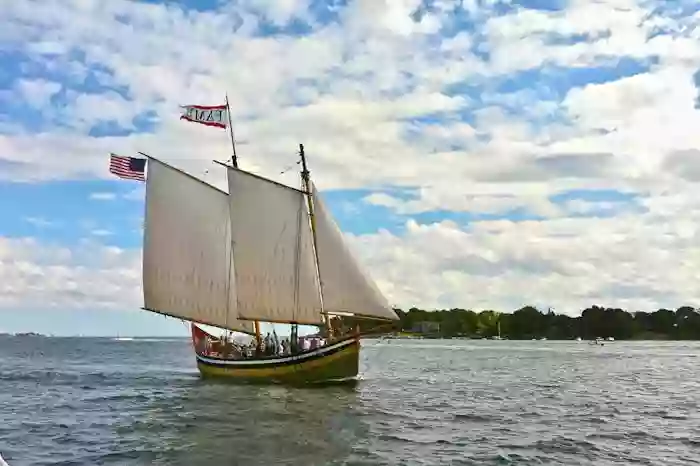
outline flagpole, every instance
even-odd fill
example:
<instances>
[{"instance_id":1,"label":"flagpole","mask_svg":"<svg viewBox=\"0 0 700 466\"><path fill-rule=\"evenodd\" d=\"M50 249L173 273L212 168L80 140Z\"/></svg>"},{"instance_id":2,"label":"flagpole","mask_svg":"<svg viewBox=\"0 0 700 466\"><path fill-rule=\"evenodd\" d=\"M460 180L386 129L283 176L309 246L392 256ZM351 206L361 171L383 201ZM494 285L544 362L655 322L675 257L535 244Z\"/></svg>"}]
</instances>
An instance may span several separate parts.
<instances>
[{"instance_id":1,"label":"flagpole","mask_svg":"<svg viewBox=\"0 0 700 466\"><path fill-rule=\"evenodd\" d=\"M232 163L233 167L237 168L238 167L236 150L234 133L232 123L231 113L227 93L226 94L226 106L229 125L230 135L233 153L232 158Z\"/></svg>"},{"instance_id":2,"label":"flagpole","mask_svg":"<svg viewBox=\"0 0 700 466\"><path fill-rule=\"evenodd\" d=\"M237 156L236 151L235 142L235 138L233 128L230 107L227 92L225 98L225 102L227 113L229 125L231 141L233 153L231 161L234 168L238 168ZM256 343L256 355L259 355L261 348L262 339L261 338L260 323L258 320L254 320L254 324Z\"/></svg>"}]
</instances>

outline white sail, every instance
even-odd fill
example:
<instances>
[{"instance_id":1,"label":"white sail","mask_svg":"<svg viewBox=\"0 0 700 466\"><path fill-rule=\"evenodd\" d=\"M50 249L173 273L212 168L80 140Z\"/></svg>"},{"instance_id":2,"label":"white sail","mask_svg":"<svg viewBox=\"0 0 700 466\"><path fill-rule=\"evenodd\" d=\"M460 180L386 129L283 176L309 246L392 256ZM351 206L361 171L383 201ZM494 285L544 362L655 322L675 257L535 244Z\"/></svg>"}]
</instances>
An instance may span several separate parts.
<instances>
[{"instance_id":1,"label":"white sail","mask_svg":"<svg viewBox=\"0 0 700 466\"><path fill-rule=\"evenodd\" d=\"M369 276L363 271L349 249L338 226L313 186L312 191L315 219L316 244L324 310L328 313L350 313L360 316L383 319L398 320L398 316L389 305L386 299Z\"/></svg>"},{"instance_id":2,"label":"white sail","mask_svg":"<svg viewBox=\"0 0 700 466\"><path fill-rule=\"evenodd\" d=\"M305 196L300 191L234 168L228 167L229 200L232 229L235 286L239 318L282 323L320 324L322 320L320 295L316 273L312 238Z\"/></svg>"},{"instance_id":3,"label":"white sail","mask_svg":"<svg viewBox=\"0 0 700 466\"><path fill-rule=\"evenodd\" d=\"M203 182L157 160L149 159L146 186L146 206L143 253L143 288L145 309L192 321L243 332L254 333L253 323L236 319L235 300L229 292L229 281L231 258L230 226L227 194Z\"/></svg>"}]
</instances>

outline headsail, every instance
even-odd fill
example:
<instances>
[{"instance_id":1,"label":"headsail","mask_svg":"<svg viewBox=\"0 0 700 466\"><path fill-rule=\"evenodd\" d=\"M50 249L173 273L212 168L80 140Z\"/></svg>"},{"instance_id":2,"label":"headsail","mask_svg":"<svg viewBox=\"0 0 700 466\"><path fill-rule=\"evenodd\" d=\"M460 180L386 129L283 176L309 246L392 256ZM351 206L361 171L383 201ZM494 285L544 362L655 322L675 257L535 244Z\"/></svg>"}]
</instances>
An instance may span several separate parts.
<instances>
[{"instance_id":1,"label":"headsail","mask_svg":"<svg viewBox=\"0 0 700 466\"><path fill-rule=\"evenodd\" d=\"M146 206L143 253L143 288L145 309L192 321L249 333L254 333L252 322L237 320L235 295L229 291L231 268L231 248L228 198L227 194L158 160L150 158L146 183Z\"/></svg>"},{"instance_id":2,"label":"headsail","mask_svg":"<svg viewBox=\"0 0 700 466\"><path fill-rule=\"evenodd\" d=\"M320 294L316 275L311 232L304 194L300 191L228 166L228 177L230 213L232 226L234 278L239 318L271 322L319 325L322 321Z\"/></svg>"},{"instance_id":3,"label":"headsail","mask_svg":"<svg viewBox=\"0 0 700 466\"><path fill-rule=\"evenodd\" d=\"M329 313L337 312L348 313L371 318L394 320L398 320L398 316L389 305L386 299L374 283L360 267L348 247L339 228L321 199L314 185L312 185L312 192L314 207L317 255L321 282L324 310Z\"/></svg>"}]
</instances>

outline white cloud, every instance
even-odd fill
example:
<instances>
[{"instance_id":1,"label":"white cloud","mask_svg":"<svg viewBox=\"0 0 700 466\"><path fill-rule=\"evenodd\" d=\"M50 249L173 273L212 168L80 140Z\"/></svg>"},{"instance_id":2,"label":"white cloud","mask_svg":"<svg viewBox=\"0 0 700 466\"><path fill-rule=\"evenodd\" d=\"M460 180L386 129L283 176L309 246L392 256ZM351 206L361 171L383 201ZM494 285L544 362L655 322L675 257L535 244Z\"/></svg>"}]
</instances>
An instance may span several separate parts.
<instances>
[{"instance_id":1,"label":"white cloud","mask_svg":"<svg viewBox=\"0 0 700 466\"><path fill-rule=\"evenodd\" d=\"M509 195L501 192L493 193L478 191L478 185L469 189L449 191L437 186L425 186L418 191L416 199L404 200L381 192L370 194L362 200L369 204L387 207L403 215L410 215L419 213L439 210L457 212L466 212L492 214L504 214L519 208L526 208L536 215L554 216L561 210L547 198L548 191L534 192L528 195Z\"/></svg>"},{"instance_id":2,"label":"white cloud","mask_svg":"<svg viewBox=\"0 0 700 466\"><path fill-rule=\"evenodd\" d=\"M117 196L116 193L110 192L95 192L90 194L89 198L92 200L107 201L115 200Z\"/></svg>"},{"instance_id":3,"label":"white cloud","mask_svg":"<svg viewBox=\"0 0 700 466\"><path fill-rule=\"evenodd\" d=\"M510 311L527 304L550 305L560 312L575 314L585 307L594 304L618 306L632 310L649 310L700 302L696 282L700 274L700 252L697 222L700 206L695 202L689 219L683 219L654 206L650 212L641 216L628 214L608 219L576 218L521 222L498 221L477 223L467 230L449 222L430 225L419 225L411 221L405 237L395 236L385 231L353 238L352 244L382 288L396 305L407 307L447 308L457 306L479 309L488 308Z\"/></svg>"},{"instance_id":4,"label":"white cloud","mask_svg":"<svg viewBox=\"0 0 700 466\"><path fill-rule=\"evenodd\" d=\"M113 235L113 232L110 231L105 229L94 229L90 231L91 235L100 237L109 236Z\"/></svg>"},{"instance_id":5,"label":"white cloud","mask_svg":"<svg viewBox=\"0 0 700 466\"><path fill-rule=\"evenodd\" d=\"M593 214L602 212L605 213L612 213L625 206L618 202L606 201L593 201L577 199L565 202L564 205L567 213L580 214Z\"/></svg>"},{"instance_id":6,"label":"white cloud","mask_svg":"<svg viewBox=\"0 0 700 466\"><path fill-rule=\"evenodd\" d=\"M684 104L683 117L665 112L669 122L654 134L666 142L654 155L654 159L679 148L678 125L689 128L697 117L689 96L693 66L700 67L700 46L693 39L698 23L686 19L684 29L648 38L654 26L676 24L630 1L577 1L561 12L522 10L488 19L481 30L442 40L432 32L451 21L451 8L441 3L431 13L415 16L420 1L359 1L338 9L340 22L323 25L304 8L308 1L272 2L251 0L218 12L184 14L177 8L131 2L114 2L87 8L63 2L37 1L13 5L2 13L15 27L5 40L38 55L47 63L73 64L54 43L85 52L87 66L99 65L104 69L95 75L106 86L126 88L128 99L110 90L71 95L60 116L73 130L54 130L45 134L8 134L0 142L3 158L28 164L5 176L42 178L60 176L108 176L101 154L111 150L129 153L140 149L172 160L225 158L229 153L224 133L178 121L178 105L187 102L216 103L229 91L238 138L250 142L240 148L242 165L274 177L293 160L297 143L305 142L320 187L357 187L369 184L419 185L432 178L451 183L480 177L482 171L508 170L537 153L613 153L624 161L628 173L607 173L609 177L639 176L628 160L649 164L648 158L637 154L636 136L650 131L639 119L617 117L623 106L652 96L647 114ZM623 80L602 93L607 84L572 90L562 107L578 125L571 132L556 124L535 129L525 116L507 115L498 105L477 111L470 99L443 95L448 84L475 81L547 63L579 66L613 62L624 56L645 57L658 54L661 64L647 75L628 79L651 83L631 88ZM133 117L148 110L155 113L155 133L108 138L84 137L86 127L109 119L129 128ZM254 12L281 26L295 17L315 27L307 36L254 37L252 33L257 24ZM422 127L415 138L405 138L413 124L404 119L431 115L439 111L451 119ZM58 145L71 163L35 169L48 147ZM557 102L545 106L523 93L522 111L553 112ZM589 35L575 45L551 43L551 35ZM457 112L475 111L475 126L456 120ZM472 46L488 48L491 60L480 60L470 51ZM493 4L483 1L472 13L488 17ZM612 127L626 136L601 137L596 130ZM666 88L673 90L671 103L665 100ZM182 31L188 31L188 41L181 41ZM488 143L474 137L478 135L489 137Z\"/></svg>"},{"instance_id":7,"label":"white cloud","mask_svg":"<svg viewBox=\"0 0 700 466\"><path fill-rule=\"evenodd\" d=\"M645 213L625 209L615 218L560 218L527 222L487 221L473 223L467 228L448 221L424 226L409 220L405 235L395 235L383 230L373 234L347 236L350 244L392 303L399 306L491 308L508 311L528 303L551 305L559 311L574 314L587 305L600 304L643 310L697 303L700 299L696 284L700 274L700 201L690 195L694 186L681 184L676 189L640 200ZM122 249L86 240L72 248L43 244L31 238L0 238L0 307L14 308L45 303L49 307L102 307L128 309L140 306L140 251ZM588 210L599 205L577 201L566 207L572 210Z\"/></svg>"},{"instance_id":8,"label":"white cloud","mask_svg":"<svg viewBox=\"0 0 700 466\"><path fill-rule=\"evenodd\" d=\"M307 21L310 19L306 13L309 5L309 0L248 0L242 3L267 20L278 26L284 26L289 23L292 19L298 18Z\"/></svg>"},{"instance_id":9,"label":"white cloud","mask_svg":"<svg viewBox=\"0 0 700 466\"><path fill-rule=\"evenodd\" d=\"M73 248L45 244L33 238L12 238L0 237L0 308L16 310L29 309L97 309L102 308L127 309L141 306L140 285L140 253L86 241Z\"/></svg>"},{"instance_id":10,"label":"white cloud","mask_svg":"<svg viewBox=\"0 0 700 466\"><path fill-rule=\"evenodd\" d=\"M59 92L61 88L61 84L43 79L35 79L31 80L27 79L20 79L16 85L16 89L23 99L33 107L41 109L48 105L52 96Z\"/></svg>"},{"instance_id":11,"label":"white cloud","mask_svg":"<svg viewBox=\"0 0 700 466\"><path fill-rule=\"evenodd\" d=\"M646 8L634 0L574 0L562 11L551 12L520 9L514 13L492 18L486 24L489 47L493 56L491 64L495 72L504 73L535 68L547 63L565 66L588 66L614 57L627 56L643 58L653 55L653 51L647 47L648 37L658 23L659 16L651 14L651 8Z\"/></svg>"},{"instance_id":12,"label":"white cloud","mask_svg":"<svg viewBox=\"0 0 700 466\"><path fill-rule=\"evenodd\" d=\"M145 152L163 158L223 188L225 172L210 161L231 157L227 133L179 121L179 104L219 104L227 91L232 105L241 166L296 186L296 149L304 142L313 176L320 189L369 188L375 192L364 200L408 216L436 209L500 214L520 207L549 219L543 222L478 224L467 230L449 224L409 225L405 239L382 232L355 239L391 299L403 305L513 307L532 300L552 302L557 309L574 309L593 302L648 307L697 299L692 283L697 280L695 238L696 191L700 119L695 74L700 67L700 16L676 18L655 3L626 0L575 0L559 13L518 9L495 15L495 1L462 1L475 26L463 28L452 14L457 2L436 1L429 11L419 11L418 0L360 0L334 8L338 20L325 23L309 7L309 0L250 0L225 4L216 12L183 12L179 7L118 0L103 3L31 0L8 3L0 12L0 47L28 54L31 59L11 88L11 98L39 111L45 121L38 133L12 115L0 115L0 180L34 181L58 178L109 178L107 154ZM635 76L574 87L543 72L547 83L533 82L524 91L498 92L504 79L545 66L583 69L600 65L622 71L621 60L632 58L650 65ZM567 219L566 215L616 207L577 201L555 206L549 196L569 188L611 188L642 192L648 213L624 211L622 219ZM22 266L0 266L0 272L17 278L13 299L54 299L35 288L21 288L36 267L53 277L46 282L60 303L68 300L56 277L71 273L76 283L99 285L97 278L69 254L66 265L40 265L21 258ZM282 28L298 22L309 28L308 34L278 34L263 38L256 32L262 23ZM124 136L90 137L91 127L111 122L133 132ZM86 300L117 303L117 294L107 296L81 285ZM395 187L416 189L409 201L389 195ZM142 201L144 188L135 182L133 191L120 197ZM124 287L139 288L123 262ZM149 116L149 130L140 132L133 119ZM440 37L440 28L462 30L451 38ZM454 90L468 86L477 89L462 96ZM93 199L114 197L112 193L93 193Z\"/></svg>"},{"instance_id":13,"label":"white cloud","mask_svg":"<svg viewBox=\"0 0 700 466\"><path fill-rule=\"evenodd\" d=\"M41 217L24 217L24 221L38 228L48 228L54 226L55 222L46 219Z\"/></svg>"},{"instance_id":14,"label":"white cloud","mask_svg":"<svg viewBox=\"0 0 700 466\"><path fill-rule=\"evenodd\" d=\"M138 102L129 101L117 93L110 91L98 94L89 94L71 93L71 103L64 117L65 122L77 130L85 131L98 124L105 122L113 122L125 129L133 129L132 119L145 111Z\"/></svg>"}]
</instances>

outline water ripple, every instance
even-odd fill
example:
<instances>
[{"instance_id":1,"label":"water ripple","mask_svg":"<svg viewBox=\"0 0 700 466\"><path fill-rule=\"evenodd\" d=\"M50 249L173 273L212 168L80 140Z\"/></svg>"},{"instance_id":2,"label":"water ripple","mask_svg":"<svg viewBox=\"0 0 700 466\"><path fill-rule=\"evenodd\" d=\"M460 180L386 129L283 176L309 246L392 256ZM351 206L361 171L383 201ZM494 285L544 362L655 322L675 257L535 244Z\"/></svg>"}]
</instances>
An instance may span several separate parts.
<instances>
[{"instance_id":1,"label":"water ripple","mask_svg":"<svg viewBox=\"0 0 700 466\"><path fill-rule=\"evenodd\" d=\"M197 375L188 341L121 341L78 339L0 339L0 451L11 465L189 465L193 464L290 465L628 465L700 465L699 344L618 342L600 348L573 342L396 341L363 343L362 380L356 388L336 387L320 390L273 387L241 387L203 382Z\"/></svg>"}]
</instances>

